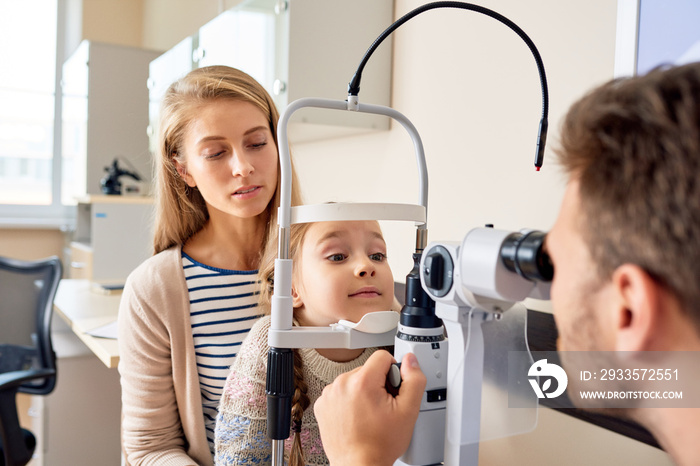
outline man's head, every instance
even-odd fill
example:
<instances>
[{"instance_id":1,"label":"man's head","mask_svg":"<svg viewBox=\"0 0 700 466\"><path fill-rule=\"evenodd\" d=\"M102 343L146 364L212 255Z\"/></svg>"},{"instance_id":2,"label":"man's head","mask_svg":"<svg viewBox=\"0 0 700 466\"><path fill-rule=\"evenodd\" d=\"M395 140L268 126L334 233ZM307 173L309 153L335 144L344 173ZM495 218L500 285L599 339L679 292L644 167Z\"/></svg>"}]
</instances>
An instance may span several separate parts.
<instances>
[{"instance_id":1,"label":"man's head","mask_svg":"<svg viewBox=\"0 0 700 466\"><path fill-rule=\"evenodd\" d=\"M559 218L547 241L556 269L552 293L555 316L571 323L569 336L565 325L559 325L564 346L569 342L570 349L592 349L581 346L587 344L599 349L620 349L619 335L608 334L600 329L625 327L638 317L633 300L661 300L667 308L672 301L687 321L697 339L700 331L700 63L676 68L655 70L644 76L613 81L596 89L574 104L564 122L558 155L570 181ZM604 307L616 305L619 312L606 312ZM646 334L645 339L643 346L653 337ZM580 331L573 332L574 322Z\"/></svg>"}]
</instances>

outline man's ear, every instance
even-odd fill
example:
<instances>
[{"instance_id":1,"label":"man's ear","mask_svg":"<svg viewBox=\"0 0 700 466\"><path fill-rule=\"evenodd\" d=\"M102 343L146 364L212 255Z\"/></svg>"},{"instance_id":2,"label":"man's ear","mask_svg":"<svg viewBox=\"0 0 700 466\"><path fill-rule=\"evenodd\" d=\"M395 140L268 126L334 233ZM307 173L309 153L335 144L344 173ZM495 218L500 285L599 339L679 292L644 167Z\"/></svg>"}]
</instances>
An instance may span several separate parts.
<instances>
[{"instance_id":1,"label":"man's ear","mask_svg":"<svg viewBox=\"0 0 700 466\"><path fill-rule=\"evenodd\" d=\"M298 308L304 305L302 298L296 289L296 287L292 286L291 293L293 300L293 308Z\"/></svg>"},{"instance_id":2,"label":"man's ear","mask_svg":"<svg viewBox=\"0 0 700 466\"><path fill-rule=\"evenodd\" d=\"M665 305L666 294L660 285L641 267L631 264L623 264L614 271L612 281L616 299L615 304L614 315L612 321L615 327L615 351L647 351L651 350L663 319L663 312Z\"/></svg>"}]
</instances>

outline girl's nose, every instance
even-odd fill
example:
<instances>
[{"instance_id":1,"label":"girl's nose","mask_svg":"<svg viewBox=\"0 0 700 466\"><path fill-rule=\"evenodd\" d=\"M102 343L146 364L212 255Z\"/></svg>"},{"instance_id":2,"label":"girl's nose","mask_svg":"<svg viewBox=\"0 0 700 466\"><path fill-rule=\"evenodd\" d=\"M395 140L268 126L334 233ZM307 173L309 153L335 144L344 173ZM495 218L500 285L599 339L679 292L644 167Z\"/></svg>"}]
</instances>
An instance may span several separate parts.
<instances>
[{"instance_id":1,"label":"girl's nose","mask_svg":"<svg viewBox=\"0 0 700 466\"><path fill-rule=\"evenodd\" d=\"M365 258L359 262L355 268L355 272L356 276L361 277L374 277L376 273L376 268L373 262L369 258Z\"/></svg>"}]
</instances>

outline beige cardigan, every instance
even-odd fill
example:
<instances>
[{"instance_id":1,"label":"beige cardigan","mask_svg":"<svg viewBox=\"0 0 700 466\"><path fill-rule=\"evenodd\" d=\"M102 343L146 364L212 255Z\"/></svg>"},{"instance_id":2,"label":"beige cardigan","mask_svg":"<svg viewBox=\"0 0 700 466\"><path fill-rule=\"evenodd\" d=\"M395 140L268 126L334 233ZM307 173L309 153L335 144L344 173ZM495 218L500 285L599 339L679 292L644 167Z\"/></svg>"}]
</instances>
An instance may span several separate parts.
<instances>
[{"instance_id":1,"label":"beige cardigan","mask_svg":"<svg viewBox=\"0 0 700 466\"><path fill-rule=\"evenodd\" d=\"M129 275L125 286L119 312L119 368L122 390L122 445L128 465L202 465L211 466L213 462L205 432L200 388L189 315L189 297L181 261L181 249L178 245L148 259Z\"/></svg>"}]
</instances>

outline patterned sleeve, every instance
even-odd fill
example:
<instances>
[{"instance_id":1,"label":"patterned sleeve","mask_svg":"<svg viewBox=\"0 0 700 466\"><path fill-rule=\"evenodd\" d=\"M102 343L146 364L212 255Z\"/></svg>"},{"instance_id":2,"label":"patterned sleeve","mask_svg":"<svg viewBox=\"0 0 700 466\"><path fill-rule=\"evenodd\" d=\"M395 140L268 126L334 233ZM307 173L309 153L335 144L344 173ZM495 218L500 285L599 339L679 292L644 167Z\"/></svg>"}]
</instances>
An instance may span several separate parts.
<instances>
[{"instance_id":1,"label":"patterned sleeve","mask_svg":"<svg viewBox=\"0 0 700 466\"><path fill-rule=\"evenodd\" d=\"M267 410L265 386L268 347L267 343L270 320L268 316L255 324L244 341L227 379L220 402L215 431L215 465L269 465L271 461L271 443L267 436Z\"/></svg>"}]
</instances>

